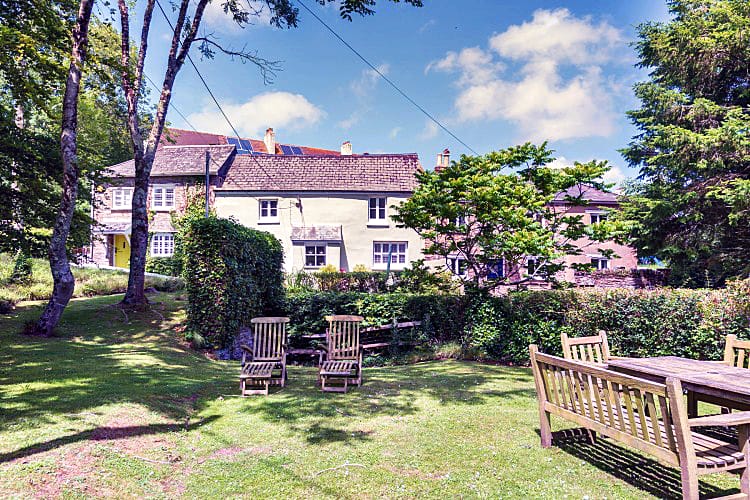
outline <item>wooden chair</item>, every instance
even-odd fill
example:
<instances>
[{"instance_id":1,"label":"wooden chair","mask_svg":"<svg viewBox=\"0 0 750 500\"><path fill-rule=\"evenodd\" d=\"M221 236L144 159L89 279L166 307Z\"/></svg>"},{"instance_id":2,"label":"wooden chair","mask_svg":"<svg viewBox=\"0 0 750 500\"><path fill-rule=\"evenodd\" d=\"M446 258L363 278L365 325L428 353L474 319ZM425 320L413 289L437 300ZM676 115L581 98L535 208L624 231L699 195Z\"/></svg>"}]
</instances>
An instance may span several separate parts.
<instances>
[{"instance_id":1,"label":"wooden chair","mask_svg":"<svg viewBox=\"0 0 750 500\"><path fill-rule=\"evenodd\" d=\"M607 336L605 331L600 330L598 335L592 336L570 338L565 332L561 332L561 339L564 358L582 362L600 365L605 365L610 358L609 348Z\"/></svg>"},{"instance_id":2,"label":"wooden chair","mask_svg":"<svg viewBox=\"0 0 750 500\"><path fill-rule=\"evenodd\" d=\"M724 363L730 366L742 368L750 368L750 341L742 340L738 340L736 335L731 334L726 336L726 341L724 355Z\"/></svg>"},{"instance_id":3,"label":"wooden chair","mask_svg":"<svg viewBox=\"0 0 750 500\"><path fill-rule=\"evenodd\" d=\"M550 425L550 416L555 415L656 457L662 463L678 467L681 473L683 499L698 500L700 475L726 471L739 471L741 494L722 498L750 498L750 412L689 418L680 380L668 377L665 384L657 383L608 370L589 363L565 359L540 353L535 345L530 345L530 355L539 406L541 445L546 448L552 445L554 437ZM737 427L737 440L720 438L702 432L701 427ZM580 430L576 430L575 435L583 435Z\"/></svg>"},{"instance_id":4,"label":"wooden chair","mask_svg":"<svg viewBox=\"0 0 750 500\"><path fill-rule=\"evenodd\" d=\"M325 317L329 324L326 334L326 360L320 365L319 374L319 382L323 392L341 392L346 393L350 384L360 386L362 382L362 348L360 342L360 327L364 317L349 315L334 315ZM330 383L339 381L341 385Z\"/></svg>"},{"instance_id":5,"label":"wooden chair","mask_svg":"<svg viewBox=\"0 0 750 500\"><path fill-rule=\"evenodd\" d=\"M251 348L246 345L241 346L243 353L240 380L241 395L259 394L268 395L269 385L279 385L284 388L287 377L286 362L287 336L287 325L291 320L286 317L260 317L251 319L253 330L253 344Z\"/></svg>"}]
</instances>

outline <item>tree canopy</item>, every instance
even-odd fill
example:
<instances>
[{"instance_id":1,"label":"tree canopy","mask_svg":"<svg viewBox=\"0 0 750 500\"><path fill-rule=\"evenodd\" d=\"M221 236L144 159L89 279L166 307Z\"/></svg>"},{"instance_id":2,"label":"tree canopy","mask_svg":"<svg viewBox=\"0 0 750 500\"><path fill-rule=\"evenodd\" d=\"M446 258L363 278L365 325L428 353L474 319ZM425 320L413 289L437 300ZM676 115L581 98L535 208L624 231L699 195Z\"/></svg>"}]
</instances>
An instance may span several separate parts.
<instances>
[{"instance_id":1,"label":"tree canopy","mask_svg":"<svg viewBox=\"0 0 750 500\"><path fill-rule=\"evenodd\" d=\"M560 168L549 166L554 159L546 144L538 146L527 143L481 156L461 156L460 160L444 168L417 173L419 186L409 199L395 208L394 220L406 227L416 230L428 243L424 253L447 259L456 257L465 261L468 268L467 283L475 287L487 289L503 285L518 285L537 277L553 280L564 267L561 257L581 254L587 245L580 242L586 236L592 247L615 236L619 226L608 220L591 225L584 224L583 215L570 213L570 207L588 205L585 194L587 188L607 189L600 177L610 169L606 162L593 161ZM520 269L529 257L534 257L536 264L531 272L521 274ZM564 193L565 207L551 202L560 193ZM610 251L600 249L602 256L612 256ZM509 273L498 270L499 264Z\"/></svg>"},{"instance_id":2,"label":"tree canopy","mask_svg":"<svg viewBox=\"0 0 750 500\"><path fill-rule=\"evenodd\" d=\"M748 204L750 189L750 14L750 3L745 0L674 0L669 3L672 19L668 22L644 24L638 27L639 37L636 47L640 59L639 66L650 70L650 80L636 85L634 90L641 103L640 108L628 113L639 132L622 152L630 165L641 169L638 179L627 186L630 202L625 205L624 215L632 224L631 235L641 254L664 258L673 269L672 276L679 285L700 286L720 284L729 278L747 275L750 270L750 215Z\"/></svg>"}]
</instances>

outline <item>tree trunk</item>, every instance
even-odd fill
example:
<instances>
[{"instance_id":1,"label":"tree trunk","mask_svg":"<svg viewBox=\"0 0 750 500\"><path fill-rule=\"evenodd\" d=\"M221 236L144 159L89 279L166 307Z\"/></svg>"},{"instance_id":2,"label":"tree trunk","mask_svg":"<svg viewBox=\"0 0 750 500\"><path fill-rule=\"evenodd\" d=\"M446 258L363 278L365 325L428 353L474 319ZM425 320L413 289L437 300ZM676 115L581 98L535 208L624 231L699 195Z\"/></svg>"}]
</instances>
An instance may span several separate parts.
<instances>
[{"instance_id":1,"label":"tree trunk","mask_svg":"<svg viewBox=\"0 0 750 500\"><path fill-rule=\"evenodd\" d=\"M147 47L147 42L154 0L148 0L142 28L139 54L134 77L127 72L130 60L129 43L129 16L126 0L117 0L121 16L122 40L121 54L123 86L128 104L128 125L134 146L135 181L132 205L130 271L127 290L122 303L131 306L143 305L148 302L144 292L145 280L145 267L148 248L148 216L147 197L151 170L160 139L165 123L174 81L187 56L200 24L208 0L198 0L192 22L185 37L181 40L181 36L187 26L187 13L190 0L181 0L177 21L175 26L162 88L156 110L156 115L148 136L144 143L138 123L138 99Z\"/></svg>"},{"instance_id":2,"label":"tree trunk","mask_svg":"<svg viewBox=\"0 0 750 500\"><path fill-rule=\"evenodd\" d=\"M49 336L58 323L66 306L73 294L75 283L69 264L66 245L75 208L78 184L77 125L78 98L83 65L86 57L89 24L94 0L81 0L77 20L72 35L71 60L63 99L61 145L63 165L62 196L57 218L53 230L49 252L50 266L53 278L53 289L52 296L36 325L36 333Z\"/></svg>"}]
</instances>

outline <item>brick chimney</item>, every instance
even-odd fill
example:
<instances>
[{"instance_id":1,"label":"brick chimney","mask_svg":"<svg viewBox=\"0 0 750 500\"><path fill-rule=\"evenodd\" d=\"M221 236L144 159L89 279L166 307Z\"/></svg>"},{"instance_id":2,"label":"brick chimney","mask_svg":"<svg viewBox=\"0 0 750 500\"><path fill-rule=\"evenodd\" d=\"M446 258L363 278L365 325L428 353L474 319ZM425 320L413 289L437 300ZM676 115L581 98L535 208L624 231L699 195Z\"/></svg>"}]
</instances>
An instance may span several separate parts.
<instances>
[{"instance_id":1,"label":"brick chimney","mask_svg":"<svg viewBox=\"0 0 750 500\"><path fill-rule=\"evenodd\" d=\"M341 155L352 155L352 145L350 141L345 141L341 146Z\"/></svg>"},{"instance_id":2,"label":"brick chimney","mask_svg":"<svg viewBox=\"0 0 750 500\"><path fill-rule=\"evenodd\" d=\"M269 128L265 131L264 142L267 152L271 154L275 154L276 147L275 134L273 128Z\"/></svg>"},{"instance_id":3,"label":"brick chimney","mask_svg":"<svg viewBox=\"0 0 750 500\"><path fill-rule=\"evenodd\" d=\"M450 152L447 148L443 150L443 152L438 154L436 164L435 170L438 171L442 170L446 168L450 165Z\"/></svg>"}]
</instances>

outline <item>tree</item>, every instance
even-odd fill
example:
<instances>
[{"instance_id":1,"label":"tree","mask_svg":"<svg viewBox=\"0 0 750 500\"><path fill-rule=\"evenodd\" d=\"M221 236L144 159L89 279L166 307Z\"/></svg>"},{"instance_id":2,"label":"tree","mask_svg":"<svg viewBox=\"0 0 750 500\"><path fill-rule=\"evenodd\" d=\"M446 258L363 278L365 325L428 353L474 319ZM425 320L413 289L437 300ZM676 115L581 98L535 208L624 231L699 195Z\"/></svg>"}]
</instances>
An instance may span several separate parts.
<instances>
[{"instance_id":1,"label":"tree","mask_svg":"<svg viewBox=\"0 0 750 500\"><path fill-rule=\"evenodd\" d=\"M640 26L636 48L640 58L639 66L650 70L650 79L635 86L635 93L641 102L640 108L628 114L640 132L622 152L630 165L640 169L639 178L626 188L630 201L624 205L623 215L632 227L631 235L641 254L655 256L667 261L672 269L672 278L682 285L694 286L720 284L731 277L746 276L750 271L750 217L746 200L750 188L750 68L750 3L745 0L674 0L669 2L672 20L662 23L647 23Z\"/></svg>"},{"instance_id":2,"label":"tree","mask_svg":"<svg viewBox=\"0 0 750 500\"><path fill-rule=\"evenodd\" d=\"M60 143L63 166L62 197L58 214L53 230L49 253L50 264L54 283L51 298L37 323L35 330L43 335L51 335L74 291L75 281L70 268L67 250L67 238L75 209L79 179L77 150L78 98L84 62L86 58L89 26L94 0L81 0L76 23L73 29L70 62L63 100L62 117L62 129Z\"/></svg>"},{"instance_id":3,"label":"tree","mask_svg":"<svg viewBox=\"0 0 750 500\"><path fill-rule=\"evenodd\" d=\"M144 291L146 261L148 246L148 224L147 197L151 169L163 129L175 79L183 65L194 42L198 42L202 56L210 58L218 51L256 65L260 70L265 83L272 77L277 64L246 50L237 51L221 46L212 36L198 37L197 35L208 0L196 0L194 9L190 15L191 0L182 0L174 3L177 13L176 22L171 27L173 31L164 77L152 125L148 131L142 130L138 118L138 106L141 96L144 64L147 53L149 32L155 6L162 8L157 0L146 0L136 61L131 61L129 24L130 18L127 0L118 0L122 39L121 63L122 67L122 85L128 107L128 126L134 151L135 178L132 202L131 247L130 270L127 292L123 300L123 305L141 305L147 302ZM238 0L226 0L222 5L225 13L241 26L249 23L252 18L260 15L262 7L271 11L270 24L279 28L297 27L298 10L290 0L265 0L261 3L242 2ZM351 20L352 14L372 15L376 0L344 0L340 2L341 18ZM422 0L404 0L408 5L421 6ZM335 0L315 0L323 6ZM397 3L401 0L390 0Z\"/></svg>"},{"instance_id":4,"label":"tree","mask_svg":"<svg viewBox=\"0 0 750 500\"><path fill-rule=\"evenodd\" d=\"M559 261L562 256L581 254L584 247L578 240L588 236L591 245L611 239L617 232L618 226L609 220L588 226L584 224L582 215L569 214L569 207L587 205L584 195L586 186L598 189L607 188L599 179L609 168L605 162L576 163L572 167L554 168L548 165L553 159L545 144L537 146L528 143L480 156L464 156L446 168L417 173L419 184L411 198L395 208L394 220L403 226L416 230L427 242L424 254L440 256L445 259L459 257L465 261L468 268L466 283L473 288L490 289L503 285L517 285L539 276L552 280L565 266ZM526 275L518 271L529 256L535 257L537 265ZM566 192L567 209L551 203L559 192ZM501 263L512 272L498 273L497 265ZM611 256L611 251L601 249L602 255Z\"/></svg>"}]
</instances>

